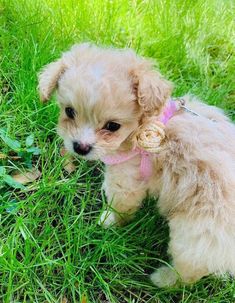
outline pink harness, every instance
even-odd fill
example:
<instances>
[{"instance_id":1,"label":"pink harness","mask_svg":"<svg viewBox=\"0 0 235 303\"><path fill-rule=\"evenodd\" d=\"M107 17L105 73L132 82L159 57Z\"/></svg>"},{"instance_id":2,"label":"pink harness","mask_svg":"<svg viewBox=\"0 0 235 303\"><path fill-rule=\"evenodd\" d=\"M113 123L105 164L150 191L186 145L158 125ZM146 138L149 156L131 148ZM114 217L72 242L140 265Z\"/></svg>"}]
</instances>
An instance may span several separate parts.
<instances>
[{"instance_id":1,"label":"pink harness","mask_svg":"<svg viewBox=\"0 0 235 303\"><path fill-rule=\"evenodd\" d=\"M152 168L150 156L152 154L146 151L139 148L136 148L131 151L126 153L119 153L118 155L114 155L106 156L101 159L104 164L109 165L116 165L127 161L133 158L138 155L141 155L140 170L141 179L146 181L151 177L152 173ZM177 110L177 106L175 101L169 100L163 112L159 118L158 120L164 124L165 126L167 123L175 113Z\"/></svg>"}]
</instances>

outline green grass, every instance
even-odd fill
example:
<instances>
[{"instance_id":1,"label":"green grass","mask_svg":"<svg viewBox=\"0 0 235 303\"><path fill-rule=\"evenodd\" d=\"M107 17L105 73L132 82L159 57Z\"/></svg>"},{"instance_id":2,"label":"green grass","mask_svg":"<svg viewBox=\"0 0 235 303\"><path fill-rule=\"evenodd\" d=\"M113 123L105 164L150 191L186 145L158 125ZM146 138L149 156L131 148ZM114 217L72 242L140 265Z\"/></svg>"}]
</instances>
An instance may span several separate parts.
<instances>
[{"instance_id":1,"label":"green grass","mask_svg":"<svg viewBox=\"0 0 235 303\"><path fill-rule=\"evenodd\" d=\"M154 209L154 201L146 200L146 207L140 210L134 221L127 226L117 229L103 230L97 223L102 210L105 206L105 198L101 195L102 168L99 164L80 162L77 171L68 177L62 168L62 161L59 152L61 142L58 138L55 130L58 111L54 101L45 105L40 104L36 88L37 84L37 72L42 66L56 58L73 43L91 41L99 44L133 48L141 55L153 58L164 75L175 83L174 95L179 96L189 92L198 96L207 102L224 108L231 117L235 118L234 65L234 2L229 0L163 0L137 1L116 0L112 1L92 0L84 1L66 0L0 0L0 90L0 128L7 128L8 135L22 142L32 132L35 136L36 145L42 149L41 156L34 156L34 165L38 166L42 172L42 176L34 185L34 189L22 191L5 186L0 187L0 302L61 302L62 298L67 298L68 302L114 302L121 303L192 302L231 303L235 301L235 282L231 279L205 278L192 286L178 286L168 289L159 289L150 283L148 275L164 261L169 261L167 254L168 231L167 225ZM21 164L6 159L3 163L9 173ZM13 212L6 211L11 201L17 202L17 209ZM7 148L0 140L0 152L6 152Z\"/></svg>"}]
</instances>

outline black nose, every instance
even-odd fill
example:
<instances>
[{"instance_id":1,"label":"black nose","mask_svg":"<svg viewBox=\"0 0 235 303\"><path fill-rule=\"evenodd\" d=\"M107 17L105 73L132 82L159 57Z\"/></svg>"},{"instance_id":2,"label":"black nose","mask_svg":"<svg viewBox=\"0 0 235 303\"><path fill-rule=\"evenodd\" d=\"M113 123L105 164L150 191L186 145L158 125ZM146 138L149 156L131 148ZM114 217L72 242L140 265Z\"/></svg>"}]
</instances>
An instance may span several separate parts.
<instances>
[{"instance_id":1,"label":"black nose","mask_svg":"<svg viewBox=\"0 0 235 303\"><path fill-rule=\"evenodd\" d=\"M78 142L73 142L73 148L76 153L81 155L85 155L89 153L92 148L93 147L87 144L82 144Z\"/></svg>"}]
</instances>

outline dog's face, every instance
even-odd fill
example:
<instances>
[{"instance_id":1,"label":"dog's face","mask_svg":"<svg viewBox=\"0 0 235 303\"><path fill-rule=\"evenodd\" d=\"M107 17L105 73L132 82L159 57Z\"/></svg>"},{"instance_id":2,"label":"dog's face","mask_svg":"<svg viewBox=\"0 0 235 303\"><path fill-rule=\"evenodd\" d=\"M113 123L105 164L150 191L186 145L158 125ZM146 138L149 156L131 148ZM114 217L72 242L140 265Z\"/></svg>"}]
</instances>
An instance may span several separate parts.
<instances>
[{"instance_id":1,"label":"dog's face","mask_svg":"<svg viewBox=\"0 0 235 303\"><path fill-rule=\"evenodd\" d=\"M39 88L42 100L47 100L56 86L57 88L57 98L60 108L60 115L58 127L58 133L64 140L65 146L70 152L74 152L88 159L93 160L99 159L106 155L131 147L130 138L139 126L144 116L159 112L170 94L171 88L168 82L162 79L158 73L152 71L149 62L139 58L133 52L128 50L124 51L109 49L103 49L84 44L73 47L70 51L64 54L61 59L48 65L39 76Z\"/></svg>"},{"instance_id":2,"label":"dog's face","mask_svg":"<svg viewBox=\"0 0 235 303\"><path fill-rule=\"evenodd\" d=\"M116 78L110 75L110 79L101 65L99 72L92 66L84 71L77 67L66 70L59 82L57 97L61 109L58 127L58 132L64 140L65 146L69 151L77 153L89 159L98 159L107 154L112 153L119 149L122 144L138 126L141 113L140 109L131 88L131 83L127 79L123 79L124 75L119 80L116 84ZM82 73L83 77L79 77Z\"/></svg>"}]
</instances>

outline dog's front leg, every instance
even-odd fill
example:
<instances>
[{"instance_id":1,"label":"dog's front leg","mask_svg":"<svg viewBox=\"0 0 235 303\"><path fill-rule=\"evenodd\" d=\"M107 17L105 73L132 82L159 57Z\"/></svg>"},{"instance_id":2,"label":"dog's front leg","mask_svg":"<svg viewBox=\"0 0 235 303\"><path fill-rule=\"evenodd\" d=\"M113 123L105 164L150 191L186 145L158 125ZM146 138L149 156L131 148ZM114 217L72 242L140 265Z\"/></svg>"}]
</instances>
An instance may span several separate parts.
<instances>
[{"instance_id":1,"label":"dog's front leg","mask_svg":"<svg viewBox=\"0 0 235 303\"><path fill-rule=\"evenodd\" d=\"M132 177L136 174L120 174L120 168L119 171L112 168L106 170L103 186L108 202L109 208L102 213L99 223L105 227L109 227L113 225L121 225L131 220L136 212L140 207L144 198L145 198L147 191L146 185L141 181L134 177ZM125 169L126 173L128 171Z\"/></svg>"},{"instance_id":2,"label":"dog's front leg","mask_svg":"<svg viewBox=\"0 0 235 303\"><path fill-rule=\"evenodd\" d=\"M99 222L105 227L109 227L113 225L121 225L131 220L133 217L136 211L140 208L142 200L143 200L145 196L145 192L144 191L140 191L134 192L128 191L130 192L123 192L113 193L112 199L108 198L109 208L102 213L101 217ZM107 197L111 195L106 193Z\"/></svg>"}]
</instances>

